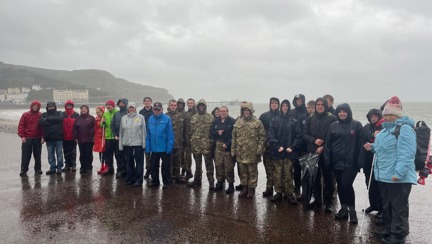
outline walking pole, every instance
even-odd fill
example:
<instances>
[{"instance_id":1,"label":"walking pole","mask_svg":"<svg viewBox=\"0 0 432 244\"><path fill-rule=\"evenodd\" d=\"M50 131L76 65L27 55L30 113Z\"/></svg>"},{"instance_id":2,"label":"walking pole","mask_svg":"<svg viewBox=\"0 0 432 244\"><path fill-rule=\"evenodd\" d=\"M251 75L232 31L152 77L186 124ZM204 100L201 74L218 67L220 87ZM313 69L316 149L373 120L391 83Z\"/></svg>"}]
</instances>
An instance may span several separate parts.
<instances>
[{"instance_id":1,"label":"walking pole","mask_svg":"<svg viewBox=\"0 0 432 244\"><path fill-rule=\"evenodd\" d=\"M374 167L376 156L374 153L371 169L371 170L369 178L368 185L367 193L369 194L371 182L372 176L373 170L374 172ZM366 211L363 211L362 217L362 221L360 231L360 238L362 237L362 233ZM368 201L368 197L367 196L366 201ZM367 203L366 204L367 206Z\"/></svg>"}]
</instances>

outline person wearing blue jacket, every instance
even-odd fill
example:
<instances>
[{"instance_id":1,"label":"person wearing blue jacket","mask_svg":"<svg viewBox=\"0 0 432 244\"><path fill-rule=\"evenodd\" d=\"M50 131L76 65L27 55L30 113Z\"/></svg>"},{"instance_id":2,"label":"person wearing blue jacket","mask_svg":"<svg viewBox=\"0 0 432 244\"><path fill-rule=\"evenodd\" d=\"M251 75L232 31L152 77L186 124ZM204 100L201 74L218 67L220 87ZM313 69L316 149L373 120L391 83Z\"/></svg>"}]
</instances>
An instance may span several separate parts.
<instances>
[{"instance_id":1,"label":"person wearing blue jacket","mask_svg":"<svg viewBox=\"0 0 432 244\"><path fill-rule=\"evenodd\" d=\"M151 187L155 187L160 185L159 177L159 173L160 161L162 158L162 172L163 188L166 189L170 184L170 160L174 145L174 134L173 129L172 122L169 116L163 114L163 110L161 102L155 102L153 106L153 110L154 114L149 118L147 126L146 149L146 153L151 153L151 182L146 186Z\"/></svg>"},{"instance_id":2,"label":"person wearing blue jacket","mask_svg":"<svg viewBox=\"0 0 432 244\"><path fill-rule=\"evenodd\" d=\"M408 201L411 190L413 184L416 184L415 160L416 146L416 135L414 129L414 121L406 116L402 116L402 104L398 97L394 96L386 104L383 111L385 122L382 124L383 128L377 136L374 143L365 145L365 150L372 150L375 154L374 174L375 178L378 182L380 191L382 197L384 230L375 232L376 236L382 238L382 243L405 243L406 236L409 234L409 205ZM400 128L399 133L395 133L396 128Z\"/></svg>"}]
</instances>

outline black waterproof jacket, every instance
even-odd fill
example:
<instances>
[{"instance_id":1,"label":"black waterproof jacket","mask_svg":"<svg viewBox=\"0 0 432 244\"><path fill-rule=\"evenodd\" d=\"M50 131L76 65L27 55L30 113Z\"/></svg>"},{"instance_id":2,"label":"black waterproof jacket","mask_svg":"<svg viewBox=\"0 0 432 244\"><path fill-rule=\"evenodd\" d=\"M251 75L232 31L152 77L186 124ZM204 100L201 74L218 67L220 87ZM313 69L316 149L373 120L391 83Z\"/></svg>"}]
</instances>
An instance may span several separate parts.
<instances>
[{"instance_id":1,"label":"black waterproof jacket","mask_svg":"<svg viewBox=\"0 0 432 244\"><path fill-rule=\"evenodd\" d=\"M151 106L149 110L148 110L145 108L144 108L139 111L139 114L143 115L145 119L146 125L147 125L148 120L150 117L150 116L154 114L152 107Z\"/></svg>"},{"instance_id":2,"label":"black waterproof jacket","mask_svg":"<svg viewBox=\"0 0 432 244\"><path fill-rule=\"evenodd\" d=\"M315 112L307 118L305 125L303 129L304 135L304 139L307 144L307 152L315 153L318 147L315 143L315 139L320 139L325 141L329 127L333 122L337 121L337 118L332 114L325 111L321 113ZM328 106L326 100L322 98L316 98L316 103L321 100L324 104L324 106Z\"/></svg>"},{"instance_id":3,"label":"black waterproof jacket","mask_svg":"<svg viewBox=\"0 0 432 244\"><path fill-rule=\"evenodd\" d=\"M128 99L124 98L122 98L118 100L117 105L121 102L125 103L126 106L124 108L120 108L119 111L115 113L112 119L110 127L113 134L113 136L119 136L119 132L120 128L121 120L122 117L128 114Z\"/></svg>"},{"instance_id":4,"label":"black waterproof jacket","mask_svg":"<svg viewBox=\"0 0 432 244\"><path fill-rule=\"evenodd\" d=\"M301 128L302 132L308 116L305 100L306 100L305 96L302 94L297 94L293 99L292 104L296 108L292 109L291 113L293 118L299 121ZM300 153L306 152L307 150L307 144L303 138L302 139L302 140L300 148ZM302 104L301 106L297 106L297 100L300 100L298 99L302 100Z\"/></svg>"},{"instance_id":5,"label":"black waterproof jacket","mask_svg":"<svg viewBox=\"0 0 432 244\"><path fill-rule=\"evenodd\" d=\"M63 113L59 111L57 111L57 108L55 102L48 102L46 107L50 106L54 106L56 108L43 113L42 112L42 116L39 121L39 125L43 128L43 136L44 140L48 142L53 141L63 141Z\"/></svg>"},{"instance_id":6,"label":"black waterproof jacket","mask_svg":"<svg viewBox=\"0 0 432 244\"><path fill-rule=\"evenodd\" d=\"M325 143L325 162L327 166L336 170L356 172L362 167L362 163L360 159L360 155L363 147L363 128L360 122L352 119L352 112L350 106L345 103L338 106L336 110L337 114L341 110L347 112L348 116L345 120L338 119L338 121L331 124L328 131Z\"/></svg>"},{"instance_id":7,"label":"black waterproof jacket","mask_svg":"<svg viewBox=\"0 0 432 244\"><path fill-rule=\"evenodd\" d=\"M271 154L272 158L277 159L288 159L296 160L299 155L299 151L303 135L299 121L298 121L292 117L290 112L283 114L282 111L279 115L271 120L269 128L267 132L267 141L271 148ZM293 151L290 153L286 153L286 148L291 148ZM287 103L290 108L289 100L284 100L281 104ZM285 148L282 152L278 152L278 149L281 147Z\"/></svg>"},{"instance_id":8,"label":"black waterproof jacket","mask_svg":"<svg viewBox=\"0 0 432 244\"><path fill-rule=\"evenodd\" d=\"M278 116L279 115L280 101L278 98L274 97L271 97L269 103L269 111L265 112L264 113L260 115L259 119L262 123L266 131L267 132L269 128L270 122L273 118ZM271 102L272 100L276 100L278 103L279 104L278 109L274 110L271 109Z\"/></svg>"},{"instance_id":9,"label":"black waterproof jacket","mask_svg":"<svg viewBox=\"0 0 432 244\"><path fill-rule=\"evenodd\" d=\"M228 116L223 123L220 117L216 118L215 119L211 127L211 134L215 142L220 141L224 143L227 147L224 151L230 151L232 142L232 132L234 127L233 127L236 121L235 119L229 116ZM224 132L220 136L218 132L220 130L224 130Z\"/></svg>"},{"instance_id":10,"label":"black waterproof jacket","mask_svg":"<svg viewBox=\"0 0 432 244\"><path fill-rule=\"evenodd\" d=\"M364 139L363 144L368 142L370 143L374 143L375 139L374 135L376 130L380 131L382 127L380 123L377 125L379 123L372 123L369 117L373 114L377 115L380 119L382 118L382 114L381 110L377 109L371 109L367 114L366 116L369 122L369 123L364 126L363 129L363 133ZM373 156L374 155L372 151L367 151L363 149L363 164L365 171L366 172L370 172L372 166Z\"/></svg>"}]
</instances>

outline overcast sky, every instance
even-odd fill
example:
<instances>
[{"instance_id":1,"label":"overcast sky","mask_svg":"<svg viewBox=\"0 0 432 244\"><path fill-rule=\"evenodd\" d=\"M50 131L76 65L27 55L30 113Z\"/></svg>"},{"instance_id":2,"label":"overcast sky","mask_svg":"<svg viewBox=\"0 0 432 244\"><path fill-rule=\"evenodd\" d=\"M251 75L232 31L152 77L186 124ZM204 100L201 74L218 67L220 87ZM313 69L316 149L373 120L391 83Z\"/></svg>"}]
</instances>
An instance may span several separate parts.
<instances>
[{"instance_id":1,"label":"overcast sky","mask_svg":"<svg viewBox=\"0 0 432 244\"><path fill-rule=\"evenodd\" d=\"M239 99L265 103L272 96L292 99L296 93L304 93L308 101L328 93L334 95L336 102L383 101L393 95L399 95L402 101L432 101L432 0L300 0L296 1L278 0L204 0L200 1L186 0L121 0L0 0L0 62L53 69L73 70L80 69L100 69L133 82L166 88L175 98L184 97L205 98L210 101Z\"/></svg>"}]
</instances>

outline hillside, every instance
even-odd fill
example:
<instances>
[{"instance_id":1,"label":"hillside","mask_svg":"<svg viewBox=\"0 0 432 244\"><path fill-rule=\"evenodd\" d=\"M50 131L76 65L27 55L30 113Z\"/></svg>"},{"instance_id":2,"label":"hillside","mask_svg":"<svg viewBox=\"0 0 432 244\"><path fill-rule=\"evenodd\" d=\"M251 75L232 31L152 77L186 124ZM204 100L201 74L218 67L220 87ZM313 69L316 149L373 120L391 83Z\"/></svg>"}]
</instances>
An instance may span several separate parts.
<instances>
[{"instance_id":1,"label":"hillside","mask_svg":"<svg viewBox=\"0 0 432 244\"><path fill-rule=\"evenodd\" d=\"M88 89L90 94L90 102L102 102L108 99L112 99L116 100L122 97L126 97L131 101L141 102L144 97L148 96L152 97L154 101L161 101L165 102L173 98L166 89L133 83L123 79L117 78L108 72L100 70L76 70L72 71L60 70L53 70L31 67L17 65L7 64L0 62L0 89L16 87L31 87L35 84L39 85L44 89ZM48 91L42 91L38 92L32 91L29 95L29 99L50 96Z\"/></svg>"}]
</instances>

